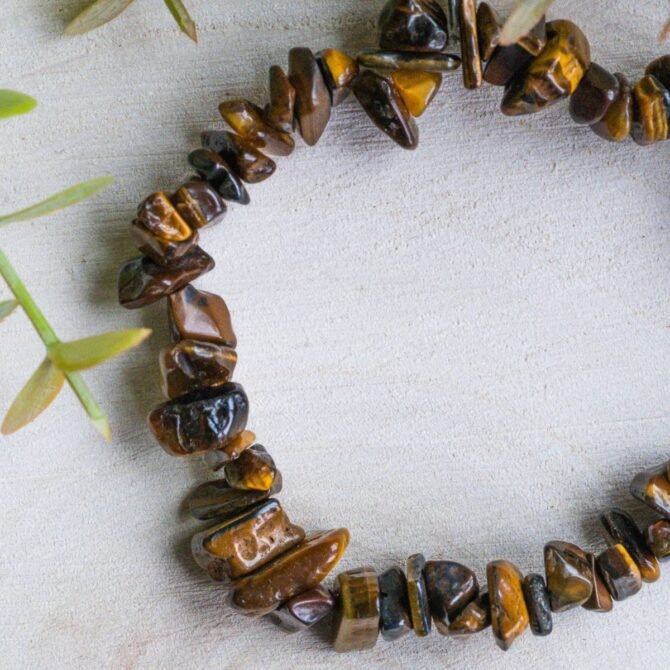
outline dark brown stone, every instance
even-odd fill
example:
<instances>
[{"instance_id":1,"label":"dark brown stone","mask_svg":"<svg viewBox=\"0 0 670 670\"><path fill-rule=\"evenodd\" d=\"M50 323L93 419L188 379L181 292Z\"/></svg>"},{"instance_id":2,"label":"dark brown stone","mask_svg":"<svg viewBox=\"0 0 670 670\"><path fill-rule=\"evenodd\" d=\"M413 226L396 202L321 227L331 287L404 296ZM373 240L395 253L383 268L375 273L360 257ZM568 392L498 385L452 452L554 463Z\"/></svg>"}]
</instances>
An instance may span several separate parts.
<instances>
[{"instance_id":1,"label":"dark brown stone","mask_svg":"<svg viewBox=\"0 0 670 670\"><path fill-rule=\"evenodd\" d=\"M624 75L616 72L615 77L619 83L619 93L617 98L612 104L609 109L601 120L590 127L598 135L604 139L615 142L620 142L628 138L632 129L633 111L633 102L632 89L630 83Z\"/></svg>"},{"instance_id":2,"label":"dark brown stone","mask_svg":"<svg viewBox=\"0 0 670 670\"><path fill-rule=\"evenodd\" d=\"M332 612L335 603L333 595L321 585L294 597L277 610L269 615L272 620L286 632L290 634L305 631L321 621Z\"/></svg>"},{"instance_id":3,"label":"dark brown stone","mask_svg":"<svg viewBox=\"0 0 670 670\"><path fill-rule=\"evenodd\" d=\"M296 93L285 72L280 66L275 65L270 68L269 74L270 88L270 102L266 107L264 111L264 118L270 125L283 132L288 133L292 132L294 128L294 113Z\"/></svg>"},{"instance_id":4,"label":"dark brown stone","mask_svg":"<svg viewBox=\"0 0 670 670\"><path fill-rule=\"evenodd\" d=\"M544 550L544 555L547 584L552 612L561 612L584 604L591 597L593 589L593 581L590 562L585 552L575 545L564 542L555 541L547 544Z\"/></svg>"},{"instance_id":5,"label":"dark brown stone","mask_svg":"<svg viewBox=\"0 0 670 670\"><path fill-rule=\"evenodd\" d=\"M448 44L447 23L447 18L442 8L436 0L388 0L381 13L379 21L379 44L382 49L405 51L432 52L442 52Z\"/></svg>"},{"instance_id":6,"label":"dark brown stone","mask_svg":"<svg viewBox=\"0 0 670 670\"><path fill-rule=\"evenodd\" d=\"M460 0L459 9L461 52L464 85L468 89L475 89L481 87L483 80L482 62L480 54L477 27L477 15L476 0Z\"/></svg>"},{"instance_id":7,"label":"dark brown stone","mask_svg":"<svg viewBox=\"0 0 670 670\"><path fill-rule=\"evenodd\" d=\"M449 626L448 635L455 637L464 637L481 632L491 626L491 612L490 601L488 593L484 592L475 600L468 604L462 612L456 616ZM438 631L444 635L443 631L438 627Z\"/></svg>"},{"instance_id":8,"label":"dark brown stone","mask_svg":"<svg viewBox=\"0 0 670 670\"><path fill-rule=\"evenodd\" d=\"M227 462L224 467L224 472L226 480L231 487L243 490L268 491L273 487L275 478L279 473L271 456L262 445L255 445L243 451L239 458Z\"/></svg>"},{"instance_id":9,"label":"dark brown stone","mask_svg":"<svg viewBox=\"0 0 670 670\"><path fill-rule=\"evenodd\" d=\"M594 554L588 552L587 556L589 560L593 582L593 589L591 597L584 603L582 607L587 610L600 613L605 613L610 612L613 608L613 600L610 593L600 575L597 566L597 560Z\"/></svg>"},{"instance_id":10,"label":"dark brown stone","mask_svg":"<svg viewBox=\"0 0 670 670\"><path fill-rule=\"evenodd\" d=\"M424 569L424 575L428 596L429 608L434 622L440 633L447 635L450 622L471 602L476 599L479 594L479 586L476 576L472 570L458 563L450 561L428 561Z\"/></svg>"},{"instance_id":11,"label":"dark brown stone","mask_svg":"<svg viewBox=\"0 0 670 670\"><path fill-rule=\"evenodd\" d=\"M487 2L480 2L477 11L477 29L480 52L480 56L483 61L489 61L499 44L500 35L502 30L502 22L496 10Z\"/></svg>"},{"instance_id":12,"label":"dark brown stone","mask_svg":"<svg viewBox=\"0 0 670 670\"><path fill-rule=\"evenodd\" d=\"M650 63L646 69L645 74L653 76L666 88L670 89L670 57L668 54L657 59Z\"/></svg>"},{"instance_id":13,"label":"dark brown stone","mask_svg":"<svg viewBox=\"0 0 670 670\"><path fill-rule=\"evenodd\" d=\"M215 225L224 219L227 209L226 203L213 186L205 180L194 177L179 188L171 198L173 204L184 220L194 229L198 229L208 225Z\"/></svg>"},{"instance_id":14,"label":"dark brown stone","mask_svg":"<svg viewBox=\"0 0 670 670\"><path fill-rule=\"evenodd\" d=\"M647 542L654 555L659 559L665 559L670 558L670 521L664 519L655 522L650 525L647 530L646 537Z\"/></svg>"},{"instance_id":15,"label":"dark brown stone","mask_svg":"<svg viewBox=\"0 0 670 670\"><path fill-rule=\"evenodd\" d=\"M586 72L577 88L570 98L570 114L575 123L592 125L602 120L614 102L618 99L620 92L620 84L617 78L596 63L592 63Z\"/></svg>"},{"instance_id":16,"label":"dark brown stone","mask_svg":"<svg viewBox=\"0 0 670 670\"><path fill-rule=\"evenodd\" d=\"M540 575L536 574L529 574L524 578L523 585L523 591L529 614L530 626L532 633L537 636L548 636L553 630L553 619L549 595L544 578Z\"/></svg>"},{"instance_id":17,"label":"dark brown stone","mask_svg":"<svg viewBox=\"0 0 670 670\"><path fill-rule=\"evenodd\" d=\"M245 182L252 184L259 183L269 178L276 170L276 163L254 146L252 142L236 134L226 131L209 131L201 135L203 145L220 156L232 172ZM227 182L226 186L230 187L230 194L234 196L232 184ZM221 195L226 198L225 194L220 190ZM193 165L198 170L197 166Z\"/></svg>"},{"instance_id":18,"label":"dark brown stone","mask_svg":"<svg viewBox=\"0 0 670 670\"><path fill-rule=\"evenodd\" d=\"M249 194L238 176L231 167L214 149L223 143L218 141L219 137L227 138L227 133L223 131L206 131L201 136L202 143L204 148L193 151L188 158L190 164L197 171L200 176L212 185L223 199L243 205L249 204L250 200Z\"/></svg>"},{"instance_id":19,"label":"dark brown stone","mask_svg":"<svg viewBox=\"0 0 670 670\"><path fill-rule=\"evenodd\" d=\"M612 597L617 601L622 601L638 593L642 587L642 579L639 569L623 545L619 544L609 548L598 557L597 562L600 573Z\"/></svg>"},{"instance_id":20,"label":"dark brown stone","mask_svg":"<svg viewBox=\"0 0 670 670\"><path fill-rule=\"evenodd\" d=\"M631 494L639 500L647 505L656 512L667 519L670 519L670 480L668 477L668 462L664 464L640 473L634 478L630 488Z\"/></svg>"}]
</instances>

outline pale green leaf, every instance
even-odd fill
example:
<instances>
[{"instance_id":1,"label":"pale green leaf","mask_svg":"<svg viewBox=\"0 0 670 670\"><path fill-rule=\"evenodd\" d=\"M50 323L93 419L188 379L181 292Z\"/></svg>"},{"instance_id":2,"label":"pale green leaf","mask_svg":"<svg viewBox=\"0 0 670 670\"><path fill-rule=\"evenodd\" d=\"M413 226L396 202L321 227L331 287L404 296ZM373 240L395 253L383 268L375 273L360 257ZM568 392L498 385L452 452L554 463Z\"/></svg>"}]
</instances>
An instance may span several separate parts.
<instances>
[{"instance_id":1,"label":"pale green leaf","mask_svg":"<svg viewBox=\"0 0 670 670\"><path fill-rule=\"evenodd\" d=\"M0 89L0 118L6 118L27 113L36 107L37 101L31 97L25 94L10 90Z\"/></svg>"},{"instance_id":2,"label":"pale green leaf","mask_svg":"<svg viewBox=\"0 0 670 670\"><path fill-rule=\"evenodd\" d=\"M11 300L0 302L0 321L1 321L8 317L16 308L19 304L14 300Z\"/></svg>"},{"instance_id":3,"label":"pale green leaf","mask_svg":"<svg viewBox=\"0 0 670 670\"><path fill-rule=\"evenodd\" d=\"M503 28L500 39L500 45L507 46L515 44L523 37L531 31L553 3L554 0L518 0Z\"/></svg>"},{"instance_id":4,"label":"pale green leaf","mask_svg":"<svg viewBox=\"0 0 670 670\"><path fill-rule=\"evenodd\" d=\"M67 373L81 371L95 366L122 353L127 350L140 344L151 334L151 330L143 328L113 332L69 342L60 342L50 349L49 354L50 358L59 369Z\"/></svg>"},{"instance_id":5,"label":"pale green leaf","mask_svg":"<svg viewBox=\"0 0 670 670\"><path fill-rule=\"evenodd\" d=\"M0 225L16 222L21 222L44 216L73 205L93 196L114 182L114 177L106 176L86 181L69 188L37 204L17 212L6 215L0 217Z\"/></svg>"},{"instance_id":6,"label":"pale green leaf","mask_svg":"<svg viewBox=\"0 0 670 670\"><path fill-rule=\"evenodd\" d=\"M164 0L167 6L181 30L195 42L198 42L197 33L197 28L195 23L191 18L182 0Z\"/></svg>"},{"instance_id":7,"label":"pale green leaf","mask_svg":"<svg viewBox=\"0 0 670 670\"><path fill-rule=\"evenodd\" d=\"M107 23L115 18L123 12L134 0L96 0L73 19L68 25L65 30L65 34L70 35L77 35L85 33L95 29Z\"/></svg>"},{"instance_id":8,"label":"pale green leaf","mask_svg":"<svg viewBox=\"0 0 670 670\"><path fill-rule=\"evenodd\" d=\"M65 378L63 374L53 363L49 358L45 359L15 399L4 419L1 430L2 434L9 435L19 430L38 417L54 400L62 388Z\"/></svg>"}]
</instances>

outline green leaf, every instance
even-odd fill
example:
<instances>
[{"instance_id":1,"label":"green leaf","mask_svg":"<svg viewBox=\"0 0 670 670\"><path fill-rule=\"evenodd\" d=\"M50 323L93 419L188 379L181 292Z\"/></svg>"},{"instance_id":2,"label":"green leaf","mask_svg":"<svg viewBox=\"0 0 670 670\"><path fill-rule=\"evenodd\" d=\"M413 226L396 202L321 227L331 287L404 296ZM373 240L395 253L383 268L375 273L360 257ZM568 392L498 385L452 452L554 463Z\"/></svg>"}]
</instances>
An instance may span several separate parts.
<instances>
[{"instance_id":1,"label":"green leaf","mask_svg":"<svg viewBox=\"0 0 670 670\"><path fill-rule=\"evenodd\" d=\"M73 19L68 25L65 30L65 34L70 36L83 34L99 27L114 19L130 6L133 0L96 0Z\"/></svg>"},{"instance_id":2,"label":"green leaf","mask_svg":"<svg viewBox=\"0 0 670 670\"><path fill-rule=\"evenodd\" d=\"M61 342L52 347L49 352L49 357L60 370L66 373L76 372L90 368L118 355L129 349L139 345L151 334L151 330L143 328L118 331L70 342Z\"/></svg>"},{"instance_id":3,"label":"green leaf","mask_svg":"<svg viewBox=\"0 0 670 670\"><path fill-rule=\"evenodd\" d=\"M164 0L173 17L183 32L195 42L197 43L197 28L195 22L191 18L182 0Z\"/></svg>"},{"instance_id":4,"label":"green leaf","mask_svg":"<svg viewBox=\"0 0 670 670\"><path fill-rule=\"evenodd\" d=\"M19 430L38 417L55 399L62 388L65 378L63 374L52 362L48 357L42 363L15 399L4 419L1 429L2 434L9 435Z\"/></svg>"},{"instance_id":5,"label":"green leaf","mask_svg":"<svg viewBox=\"0 0 670 670\"><path fill-rule=\"evenodd\" d=\"M0 226L9 223L26 221L50 214L61 209L74 205L96 194L113 183L115 178L109 176L104 176L80 183L61 192L37 204L20 211L5 215L0 217Z\"/></svg>"},{"instance_id":6,"label":"green leaf","mask_svg":"<svg viewBox=\"0 0 670 670\"><path fill-rule=\"evenodd\" d=\"M1 302L0 303L0 321L1 321L8 317L15 309L18 305L18 302L14 300L10 300Z\"/></svg>"},{"instance_id":7,"label":"green leaf","mask_svg":"<svg viewBox=\"0 0 670 670\"><path fill-rule=\"evenodd\" d=\"M37 106L37 101L31 97L25 94L10 90L0 89L0 118L6 118L27 113Z\"/></svg>"},{"instance_id":8,"label":"green leaf","mask_svg":"<svg viewBox=\"0 0 670 670\"><path fill-rule=\"evenodd\" d=\"M505 24L502 31L500 39L500 45L507 46L516 44L520 39L531 31L553 3L554 0L517 0L517 3Z\"/></svg>"}]
</instances>

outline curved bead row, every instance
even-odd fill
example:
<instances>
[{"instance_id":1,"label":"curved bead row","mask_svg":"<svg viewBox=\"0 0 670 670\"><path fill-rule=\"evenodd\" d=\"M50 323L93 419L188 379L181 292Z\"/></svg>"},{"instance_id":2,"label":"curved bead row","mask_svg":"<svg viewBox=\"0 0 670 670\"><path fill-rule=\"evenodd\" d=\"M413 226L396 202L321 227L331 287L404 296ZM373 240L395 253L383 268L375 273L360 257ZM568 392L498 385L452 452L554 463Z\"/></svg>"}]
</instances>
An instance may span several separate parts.
<instances>
[{"instance_id":1,"label":"curved bead row","mask_svg":"<svg viewBox=\"0 0 670 670\"><path fill-rule=\"evenodd\" d=\"M470 568L451 561L428 561L419 553L408 558L405 571L395 566L378 575L371 566L341 573L330 591L321 584L346 550L350 534L343 528L310 534L291 522L275 496L281 491L282 478L271 456L247 428L249 401L243 387L232 379L237 360L236 339L227 305L221 297L195 288L191 282L214 267L214 260L198 246L199 230L223 219L229 202L245 205L251 200L245 184L259 183L274 173L277 164L267 155L288 156L295 148L295 129L309 146L318 143L335 108L352 92L375 124L401 146L410 149L418 146L417 118L425 111L442 84L442 74L462 67L465 87L478 88L484 82L505 87L501 109L507 116L537 112L569 96L571 117L608 140L621 141L629 136L642 145L668 139L670 56L655 61L636 85L592 62L588 41L579 28L569 21L542 21L514 46L500 46L501 19L486 2L451 0L446 13L436 0L387 0L379 21L379 49L365 51L356 60L333 48L314 54L304 47L290 50L288 74L278 65L270 69L270 102L263 108L243 99L221 103L220 111L230 130L204 132L201 147L188 157L196 175L172 194L154 193L141 204L130 234L143 256L126 262L119 275L120 304L134 309L167 298L172 343L159 354L164 394L168 400L149 416L150 429L167 452L175 456L203 455L212 469L224 476L202 485L188 499L191 515L212 524L193 536L194 560L229 593L232 606L248 616L270 615L289 633L308 628L334 611L334 645L339 652L373 647L379 636L393 641L412 631L423 637L434 627L448 637L468 636L490 627L499 646L506 650L528 627L539 637L552 633L553 615L578 606L603 613L660 577L659 559L670 557L670 463L637 476L630 490L661 516L642 533L629 513L614 509L601 516L608 547L596 556L570 543L554 541L544 547L545 575L524 575L508 560L488 564L485 589ZM458 55L445 51L456 36L462 46Z\"/></svg>"}]
</instances>

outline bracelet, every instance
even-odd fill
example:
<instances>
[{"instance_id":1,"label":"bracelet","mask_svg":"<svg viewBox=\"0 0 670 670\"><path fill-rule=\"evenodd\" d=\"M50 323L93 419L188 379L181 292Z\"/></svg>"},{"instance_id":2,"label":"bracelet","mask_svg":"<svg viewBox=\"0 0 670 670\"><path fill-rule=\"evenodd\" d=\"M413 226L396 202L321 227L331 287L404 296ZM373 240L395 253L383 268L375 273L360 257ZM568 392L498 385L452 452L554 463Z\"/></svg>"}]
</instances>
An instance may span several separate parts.
<instances>
[{"instance_id":1,"label":"bracelet","mask_svg":"<svg viewBox=\"0 0 670 670\"><path fill-rule=\"evenodd\" d=\"M316 145L327 126L333 109L353 94L373 122L400 146L411 150L418 145L417 119L439 91L444 73L461 69L465 87L476 90L485 82L504 87L501 111L510 116L538 112L568 97L571 118L609 141L620 142L630 137L641 146L668 139L670 111L670 55L650 63L643 78L633 86L622 73L612 74L592 61L588 40L577 26L568 20L541 21L513 46L500 45L502 20L487 2L450 0L446 13L436 0L388 0L379 18L379 49L366 50L355 59L333 48L314 54L307 47L290 50L288 74L279 66L270 67L270 102L263 108L243 99L223 102L218 109L231 130L202 133L202 147L190 153L189 163L196 173L173 194L153 193L140 206L130 232L142 256L126 262L119 275L119 301L125 308L138 308L166 298L172 343L159 353L165 402L151 412L148 425L163 448L174 457L201 456L221 478L200 485L187 501L192 517L210 523L192 538L194 561L226 590L232 607L249 616L268 615L289 633L306 630L333 612L334 648L340 652L372 648L380 637L395 641L412 630L421 637L429 634L433 624L440 634L460 638L491 628L497 644L506 651L528 627L537 637L551 634L554 614L578 607L604 613L660 577L659 559L670 558L670 462L635 476L630 492L659 515L643 532L628 513L614 508L600 516L607 547L597 556L567 542L551 541L544 548L545 575L523 573L508 560L492 561L487 567L485 589L471 569L453 561L428 561L419 553L408 558L404 571L394 566L379 575L371 566L339 573L331 590L321 584L341 559L350 539L345 527L311 534L291 522L275 496L282 490L282 477L269 453L247 429L249 401L241 384L232 381L237 359L237 342L227 305L220 296L196 289L191 283L214 267L214 261L198 244L200 229L223 220L229 202L246 205L251 201L245 184L259 183L274 174L277 164L267 155L288 156L295 149L294 130L309 145ZM445 51L454 42L460 42L459 55Z\"/></svg>"}]
</instances>

